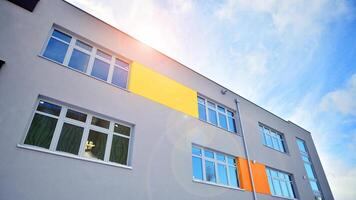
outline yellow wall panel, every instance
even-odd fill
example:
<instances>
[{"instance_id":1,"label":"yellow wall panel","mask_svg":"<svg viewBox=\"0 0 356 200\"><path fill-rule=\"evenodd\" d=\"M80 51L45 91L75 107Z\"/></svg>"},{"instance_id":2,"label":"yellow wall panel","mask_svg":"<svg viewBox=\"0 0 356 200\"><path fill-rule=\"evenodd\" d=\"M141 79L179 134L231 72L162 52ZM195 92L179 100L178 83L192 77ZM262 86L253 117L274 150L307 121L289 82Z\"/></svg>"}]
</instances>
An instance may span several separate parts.
<instances>
[{"instance_id":1,"label":"yellow wall panel","mask_svg":"<svg viewBox=\"0 0 356 200\"><path fill-rule=\"evenodd\" d=\"M140 95L154 101L194 117L198 118L198 113L197 92L183 85L148 68L143 65L136 62L132 62L131 67L129 85L128 89L133 93Z\"/></svg>"}]
</instances>

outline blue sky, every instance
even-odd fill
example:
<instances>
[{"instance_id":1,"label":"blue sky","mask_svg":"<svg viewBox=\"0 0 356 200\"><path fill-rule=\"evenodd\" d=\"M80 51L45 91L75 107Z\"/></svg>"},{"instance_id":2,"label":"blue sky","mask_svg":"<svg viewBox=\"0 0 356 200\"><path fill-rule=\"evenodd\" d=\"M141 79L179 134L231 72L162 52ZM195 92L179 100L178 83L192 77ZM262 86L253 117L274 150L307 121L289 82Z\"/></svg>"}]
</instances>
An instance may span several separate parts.
<instances>
[{"instance_id":1,"label":"blue sky","mask_svg":"<svg viewBox=\"0 0 356 200\"><path fill-rule=\"evenodd\" d=\"M225 1L201 0L169 0L165 1L153 0L133 0L129 2L122 0L67 0L72 3L182 63L232 90L285 119L292 121L311 131L333 192L336 199L352 200L356 197L356 135L356 3L352 1L336 0L229 0Z\"/></svg>"}]
</instances>

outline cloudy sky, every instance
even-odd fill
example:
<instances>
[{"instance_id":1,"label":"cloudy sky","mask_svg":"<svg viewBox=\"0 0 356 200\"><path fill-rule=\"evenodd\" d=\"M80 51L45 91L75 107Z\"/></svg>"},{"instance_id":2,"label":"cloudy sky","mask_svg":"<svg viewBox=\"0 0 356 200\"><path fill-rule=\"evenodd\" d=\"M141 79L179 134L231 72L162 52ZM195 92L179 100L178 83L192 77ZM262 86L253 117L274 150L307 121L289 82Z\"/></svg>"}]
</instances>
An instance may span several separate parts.
<instances>
[{"instance_id":1,"label":"cloudy sky","mask_svg":"<svg viewBox=\"0 0 356 200\"><path fill-rule=\"evenodd\" d=\"M334 195L337 200L355 200L356 194L356 2L340 0L196 0L130 0L66 0L116 27L221 84L283 118L294 122L311 131Z\"/></svg>"}]
</instances>

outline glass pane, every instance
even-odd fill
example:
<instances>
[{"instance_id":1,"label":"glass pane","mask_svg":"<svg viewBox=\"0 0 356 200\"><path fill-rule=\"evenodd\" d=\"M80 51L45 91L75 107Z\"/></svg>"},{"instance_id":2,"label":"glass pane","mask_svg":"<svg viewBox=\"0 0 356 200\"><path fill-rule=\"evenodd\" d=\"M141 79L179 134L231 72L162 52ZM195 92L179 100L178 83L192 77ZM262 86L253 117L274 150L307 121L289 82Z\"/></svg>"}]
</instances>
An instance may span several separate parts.
<instances>
[{"instance_id":1,"label":"glass pane","mask_svg":"<svg viewBox=\"0 0 356 200\"><path fill-rule=\"evenodd\" d=\"M279 150L283 152L285 152L284 146L283 142L282 137L281 135L278 135L278 142Z\"/></svg>"},{"instance_id":2,"label":"glass pane","mask_svg":"<svg viewBox=\"0 0 356 200\"><path fill-rule=\"evenodd\" d=\"M111 150L110 156L110 160L111 162L115 162L120 164L127 165L128 152L129 144L129 139L115 135L113 135Z\"/></svg>"},{"instance_id":3,"label":"glass pane","mask_svg":"<svg viewBox=\"0 0 356 200\"><path fill-rule=\"evenodd\" d=\"M206 121L206 110L205 105L199 104L198 103L199 118L200 119L204 121Z\"/></svg>"},{"instance_id":4,"label":"glass pane","mask_svg":"<svg viewBox=\"0 0 356 200\"><path fill-rule=\"evenodd\" d=\"M214 163L209 161L205 161L205 165L206 177L206 181L211 182L216 182L215 168L215 164Z\"/></svg>"},{"instance_id":5,"label":"glass pane","mask_svg":"<svg viewBox=\"0 0 356 200\"><path fill-rule=\"evenodd\" d=\"M76 45L80 47L89 51L93 50L91 49L93 48L89 45L81 41L77 40L76 43Z\"/></svg>"},{"instance_id":6,"label":"glass pane","mask_svg":"<svg viewBox=\"0 0 356 200\"><path fill-rule=\"evenodd\" d=\"M265 134L266 144L267 146L272 147L272 139L270 135L269 134Z\"/></svg>"},{"instance_id":7,"label":"glass pane","mask_svg":"<svg viewBox=\"0 0 356 200\"><path fill-rule=\"evenodd\" d=\"M204 153L205 157L212 158L214 158L214 153L213 152L208 150L204 150Z\"/></svg>"},{"instance_id":8,"label":"glass pane","mask_svg":"<svg viewBox=\"0 0 356 200\"><path fill-rule=\"evenodd\" d=\"M203 180L202 162L202 159L197 157L194 157L193 155L192 159L193 177L194 179Z\"/></svg>"},{"instance_id":9,"label":"glass pane","mask_svg":"<svg viewBox=\"0 0 356 200\"><path fill-rule=\"evenodd\" d=\"M214 109L215 111L215 104L209 101L208 102L208 107L210 107Z\"/></svg>"},{"instance_id":10,"label":"glass pane","mask_svg":"<svg viewBox=\"0 0 356 200\"><path fill-rule=\"evenodd\" d=\"M116 58L115 61L115 65L117 65L123 68L128 69L129 69L129 64L121 60Z\"/></svg>"},{"instance_id":11,"label":"glass pane","mask_svg":"<svg viewBox=\"0 0 356 200\"><path fill-rule=\"evenodd\" d=\"M217 154L217 160L222 161L226 162L225 161L225 156L222 154L217 153L216 156Z\"/></svg>"},{"instance_id":12,"label":"glass pane","mask_svg":"<svg viewBox=\"0 0 356 200\"><path fill-rule=\"evenodd\" d=\"M281 184L282 196L289 197L290 197L286 182L282 181L279 183Z\"/></svg>"},{"instance_id":13,"label":"glass pane","mask_svg":"<svg viewBox=\"0 0 356 200\"><path fill-rule=\"evenodd\" d=\"M45 57L60 63L63 63L64 59L65 56L68 48L68 44L66 44L56 39L52 38L51 37L43 54L44 58Z\"/></svg>"},{"instance_id":14,"label":"glass pane","mask_svg":"<svg viewBox=\"0 0 356 200\"><path fill-rule=\"evenodd\" d=\"M218 111L223 112L221 113L225 113L225 108L221 106L218 106Z\"/></svg>"},{"instance_id":15,"label":"glass pane","mask_svg":"<svg viewBox=\"0 0 356 200\"><path fill-rule=\"evenodd\" d=\"M112 79L112 84L116 85L123 88L127 88L128 71L125 70L117 67L114 67L114 69Z\"/></svg>"},{"instance_id":16,"label":"glass pane","mask_svg":"<svg viewBox=\"0 0 356 200\"><path fill-rule=\"evenodd\" d=\"M68 43L71 41L71 36L68 35L59 31L55 30L54 30L52 34L52 36L53 36L62 40Z\"/></svg>"},{"instance_id":17,"label":"glass pane","mask_svg":"<svg viewBox=\"0 0 356 200\"><path fill-rule=\"evenodd\" d=\"M228 157L228 164L232 165L236 165L235 159L231 157Z\"/></svg>"},{"instance_id":18,"label":"glass pane","mask_svg":"<svg viewBox=\"0 0 356 200\"><path fill-rule=\"evenodd\" d=\"M93 67L91 74L93 76L106 81L107 79L110 66L109 63L107 63L98 59L95 59Z\"/></svg>"},{"instance_id":19,"label":"glass pane","mask_svg":"<svg viewBox=\"0 0 356 200\"><path fill-rule=\"evenodd\" d=\"M69 124L65 123L64 123L62 128L59 140L57 146L56 150L74 154L77 155L78 155L79 150L83 132L84 128Z\"/></svg>"},{"instance_id":20,"label":"glass pane","mask_svg":"<svg viewBox=\"0 0 356 200\"><path fill-rule=\"evenodd\" d=\"M91 130L89 132L88 140L86 141L85 148L84 157L91 158L99 159L103 160L104 158L106 145L107 135L103 133Z\"/></svg>"},{"instance_id":21,"label":"glass pane","mask_svg":"<svg viewBox=\"0 0 356 200\"><path fill-rule=\"evenodd\" d=\"M118 133L123 135L130 136L130 129L131 131L130 127L115 123L114 128L114 132Z\"/></svg>"},{"instance_id":22,"label":"glass pane","mask_svg":"<svg viewBox=\"0 0 356 200\"><path fill-rule=\"evenodd\" d=\"M198 103L204 105L205 105L205 99L201 98L202 97L198 97Z\"/></svg>"},{"instance_id":23,"label":"glass pane","mask_svg":"<svg viewBox=\"0 0 356 200\"><path fill-rule=\"evenodd\" d=\"M228 117L229 131L234 132L236 132L236 126L235 119L230 117Z\"/></svg>"},{"instance_id":24,"label":"glass pane","mask_svg":"<svg viewBox=\"0 0 356 200\"><path fill-rule=\"evenodd\" d=\"M66 115L66 117L72 119L77 120L83 122L85 122L87 117L87 115L70 109L68 109Z\"/></svg>"},{"instance_id":25,"label":"glass pane","mask_svg":"<svg viewBox=\"0 0 356 200\"><path fill-rule=\"evenodd\" d=\"M287 185L288 191L290 195L290 197L294 198L295 197L293 189L291 182L290 181Z\"/></svg>"},{"instance_id":26,"label":"glass pane","mask_svg":"<svg viewBox=\"0 0 356 200\"><path fill-rule=\"evenodd\" d=\"M61 110L61 106L60 106L53 104L40 100L37 108L37 111L39 111L50 114L57 116L59 116Z\"/></svg>"},{"instance_id":27,"label":"glass pane","mask_svg":"<svg viewBox=\"0 0 356 200\"><path fill-rule=\"evenodd\" d=\"M273 144L273 148L277 150L279 150L279 148L278 139L275 137L273 137L272 140Z\"/></svg>"},{"instance_id":28,"label":"glass pane","mask_svg":"<svg viewBox=\"0 0 356 200\"><path fill-rule=\"evenodd\" d=\"M209 122L213 124L217 125L217 116L216 111L209 108L208 110L209 118Z\"/></svg>"},{"instance_id":29,"label":"glass pane","mask_svg":"<svg viewBox=\"0 0 356 200\"><path fill-rule=\"evenodd\" d=\"M229 185L228 184L227 169L225 165L219 164L218 165L218 175L219 179L218 183L225 185Z\"/></svg>"},{"instance_id":30,"label":"glass pane","mask_svg":"<svg viewBox=\"0 0 356 200\"><path fill-rule=\"evenodd\" d=\"M200 148L196 147L193 146L192 149L192 154L195 155L201 156L202 155L201 150Z\"/></svg>"},{"instance_id":31,"label":"glass pane","mask_svg":"<svg viewBox=\"0 0 356 200\"><path fill-rule=\"evenodd\" d=\"M110 122L106 120L100 118L94 117L92 117L92 119L91 124L94 125L101 127L106 128L108 129L110 124Z\"/></svg>"},{"instance_id":32,"label":"glass pane","mask_svg":"<svg viewBox=\"0 0 356 200\"><path fill-rule=\"evenodd\" d=\"M273 182L274 190L275 194L273 195L282 196L282 193L279 181L274 179L273 178Z\"/></svg>"},{"instance_id":33,"label":"glass pane","mask_svg":"<svg viewBox=\"0 0 356 200\"><path fill-rule=\"evenodd\" d=\"M299 139L297 139L297 144L300 151L304 153L307 153L305 146L304 141L303 141Z\"/></svg>"},{"instance_id":34,"label":"glass pane","mask_svg":"<svg viewBox=\"0 0 356 200\"><path fill-rule=\"evenodd\" d=\"M26 144L32 145L49 149L49 148L53 135L57 123L57 119L36 113L31 123L31 125L24 142Z\"/></svg>"},{"instance_id":35,"label":"glass pane","mask_svg":"<svg viewBox=\"0 0 356 200\"><path fill-rule=\"evenodd\" d=\"M304 163L305 168L308 178L313 179L315 179L314 172L313 174L312 166L310 164L306 163Z\"/></svg>"},{"instance_id":36,"label":"glass pane","mask_svg":"<svg viewBox=\"0 0 356 200\"><path fill-rule=\"evenodd\" d=\"M234 117L234 113L230 111L227 111L228 117L234 118L232 117Z\"/></svg>"},{"instance_id":37,"label":"glass pane","mask_svg":"<svg viewBox=\"0 0 356 200\"><path fill-rule=\"evenodd\" d=\"M309 181L311 186L311 187L313 191L317 191L318 193L319 190L316 182L311 180Z\"/></svg>"},{"instance_id":38,"label":"glass pane","mask_svg":"<svg viewBox=\"0 0 356 200\"><path fill-rule=\"evenodd\" d=\"M74 49L68 65L72 68L76 69L80 71L85 72L89 61L90 56L87 54L80 51L76 49Z\"/></svg>"},{"instance_id":39,"label":"glass pane","mask_svg":"<svg viewBox=\"0 0 356 200\"><path fill-rule=\"evenodd\" d=\"M308 157L303 155L302 156L303 161L308 162L309 164L310 161Z\"/></svg>"},{"instance_id":40,"label":"glass pane","mask_svg":"<svg viewBox=\"0 0 356 200\"><path fill-rule=\"evenodd\" d=\"M237 174L237 172L236 167L229 167L229 175L230 179L229 181L229 185L233 187L238 187Z\"/></svg>"},{"instance_id":41,"label":"glass pane","mask_svg":"<svg viewBox=\"0 0 356 200\"><path fill-rule=\"evenodd\" d=\"M108 54L103 52L104 51L98 50L97 53L97 55L110 61L111 59L111 55Z\"/></svg>"},{"instance_id":42,"label":"glass pane","mask_svg":"<svg viewBox=\"0 0 356 200\"><path fill-rule=\"evenodd\" d=\"M219 118L219 126L224 129L227 129L227 122L226 115L220 113L218 114Z\"/></svg>"}]
</instances>

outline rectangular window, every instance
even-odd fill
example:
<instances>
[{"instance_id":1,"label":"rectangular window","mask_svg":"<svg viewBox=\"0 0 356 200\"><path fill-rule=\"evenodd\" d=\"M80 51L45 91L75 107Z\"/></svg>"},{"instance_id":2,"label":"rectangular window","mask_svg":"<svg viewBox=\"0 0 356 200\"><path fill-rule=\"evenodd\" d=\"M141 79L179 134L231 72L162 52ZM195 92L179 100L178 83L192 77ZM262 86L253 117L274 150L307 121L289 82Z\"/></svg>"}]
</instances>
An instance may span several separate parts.
<instances>
[{"instance_id":1,"label":"rectangular window","mask_svg":"<svg viewBox=\"0 0 356 200\"><path fill-rule=\"evenodd\" d=\"M318 184L318 181L315 175L313 166L310 160L308 151L306 146L305 141L301 140L302 139L297 138L297 145L299 149L302 159L304 163L304 168L305 168L308 180L316 198L317 199L321 199L322 197Z\"/></svg>"},{"instance_id":2,"label":"rectangular window","mask_svg":"<svg viewBox=\"0 0 356 200\"><path fill-rule=\"evenodd\" d=\"M270 168L266 168L266 171L270 188L272 195L281 197L290 198L296 198L295 193L293 187L292 175L276 170Z\"/></svg>"},{"instance_id":3,"label":"rectangular window","mask_svg":"<svg viewBox=\"0 0 356 200\"><path fill-rule=\"evenodd\" d=\"M265 126L260 124L259 126L261 135L262 141L264 145L279 151L282 152L286 152L283 135L280 133Z\"/></svg>"},{"instance_id":4,"label":"rectangular window","mask_svg":"<svg viewBox=\"0 0 356 200\"><path fill-rule=\"evenodd\" d=\"M234 157L220 153L200 147L196 146L192 146L192 161L193 179L195 180L212 183L220 185L228 186L236 188L239 187L238 180L238 176L236 164L236 160Z\"/></svg>"},{"instance_id":5,"label":"rectangular window","mask_svg":"<svg viewBox=\"0 0 356 200\"><path fill-rule=\"evenodd\" d=\"M231 132L236 133L235 115L234 112L221 105L215 103L198 96L198 105L199 119L210 123L221 128Z\"/></svg>"},{"instance_id":6,"label":"rectangular window","mask_svg":"<svg viewBox=\"0 0 356 200\"><path fill-rule=\"evenodd\" d=\"M24 144L44 148L54 152L60 152L66 154L97 160L124 165L128 165L129 151L131 136L131 126L106 119L66 106L57 104L44 100L39 100L39 102L24 142Z\"/></svg>"},{"instance_id":7,"label":"rectangular window","mask_svg":"<svg viewBox=\"0 0 356 200\"><path fill-rule=\"evenodd\" d=\"M56 29L53 29L52 33L43 51L42 56L75 70L89 75L97 78L104 81L121 88L127 88L128 78L130 65L125 61L121 59L115 57L103 51L92 45L90 45L75 37L65 33Z\"/></svg>"}]
</instances>

